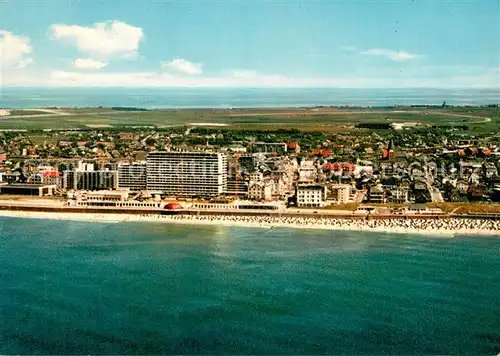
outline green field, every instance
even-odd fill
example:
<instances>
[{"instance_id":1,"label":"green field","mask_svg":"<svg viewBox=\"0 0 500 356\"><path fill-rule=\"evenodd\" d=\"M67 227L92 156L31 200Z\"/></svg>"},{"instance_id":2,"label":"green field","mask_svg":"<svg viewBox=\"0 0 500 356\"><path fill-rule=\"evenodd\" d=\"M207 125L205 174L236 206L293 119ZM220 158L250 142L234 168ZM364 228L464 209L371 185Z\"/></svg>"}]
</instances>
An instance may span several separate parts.
<instances>
[{"instance_id":1,"label":"green field","mask_svg":"<svg viewBox=\"0 0 500 356\"><path fill-rule=\"evenodd\" d=\"M22 116L39 115L44 114L44 112L36 110L28 109L30 110L26 110L20 109L22 110L11 110L10 113L11 116Z\"/></svg>"},{"instance_id":2,"label":"green field","mask_svg":"<svg viewBox=\"0 0 500 356\"><path fill-rule=\"evenodd\" d=\"M423 124L444 126L467 125L471 131L481 131L485 132L500 131L500 112L498 108L457 108L441 110L409 109L386 110L374 109L278 109L192 110L123 111L110 109L93 109L62 109L56 113L17 110L11 112L11 116L5 116L0 119L0 130L80 129L133 127L138 126L147 126L162 127L219 124L235 130L245 129L269 130L294 128L306 131L322 131L329 132L350 130L353 126L362 123L418 122Z\"/></svg>"}]
</instances>

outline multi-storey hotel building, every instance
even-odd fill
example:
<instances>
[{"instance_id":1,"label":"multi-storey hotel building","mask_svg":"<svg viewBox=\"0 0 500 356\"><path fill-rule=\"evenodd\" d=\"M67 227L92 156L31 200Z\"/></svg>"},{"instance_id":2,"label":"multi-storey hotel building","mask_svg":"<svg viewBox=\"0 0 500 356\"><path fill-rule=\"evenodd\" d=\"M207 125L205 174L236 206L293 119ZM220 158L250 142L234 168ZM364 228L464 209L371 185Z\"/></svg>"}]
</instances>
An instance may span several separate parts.
<instances>
[{"instance_id":1,"label":"multi-storey hotel building","mask_svg":"<svg viewBox=\"0 0 500 356\"><path fill-rule=\"evenodd\" d=\"M297 185L297 207L321 207L325 206L326 202L326 196L327 190L325 186L317 184L307 184L303 185Z\"/></svg>"},{"instance_id":2,"label":"multi-storey hotel building","mask_svg":"<svg viewBox=\"0 0 500 356\"><path fill-rule=\"evenodd\" d=\"M222 153L196 152L150 152L147 158L147 190L159 190L170 196L214 196L222 194L226 191L228 171L227 160L227 156Z\"/></svg>"},{"instance_id":3,"label":"multi-storey hotel building","mask_svg":"<svg viewBox=\"0 0 500 356\"><path fill-rule=\"evenodd\" d=\"M146 162L129 163L122 163L118 165L118 188L128 188L132 191L136 192L147 189L147 185L146 176L147 166Z\"/></svg>"},{"instance_id":4,"label":"multi-storey hotel building","mask_svg":"<svg viewBox=\"0 0 500 356\"><path fill-rule=\"evenodd\" d=\"M63 171L63 189L86 190L96 190L117 189L117 180L118 176L116 171L82 171L75 170L71 171Z\"/></svg>"}]
</instances>

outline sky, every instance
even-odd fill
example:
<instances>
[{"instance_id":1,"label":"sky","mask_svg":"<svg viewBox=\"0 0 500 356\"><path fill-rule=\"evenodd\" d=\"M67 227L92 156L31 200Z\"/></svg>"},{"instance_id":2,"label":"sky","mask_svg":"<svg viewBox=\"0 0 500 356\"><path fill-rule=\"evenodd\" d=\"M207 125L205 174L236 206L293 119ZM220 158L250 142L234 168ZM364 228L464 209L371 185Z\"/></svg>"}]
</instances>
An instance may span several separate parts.
<instances>
[{"instance_id":1,"label":"sky","mask_svg":"<svg viewBox=\"0 0 500 356\"><path fill-rule=\"evenodd\" d=\"M350 88L464 87L500 88L500 0L308 0L168 0L0 0L0 83L4 87L17 86L66 87L341 87Z\"/></svg>"}]
</instances>

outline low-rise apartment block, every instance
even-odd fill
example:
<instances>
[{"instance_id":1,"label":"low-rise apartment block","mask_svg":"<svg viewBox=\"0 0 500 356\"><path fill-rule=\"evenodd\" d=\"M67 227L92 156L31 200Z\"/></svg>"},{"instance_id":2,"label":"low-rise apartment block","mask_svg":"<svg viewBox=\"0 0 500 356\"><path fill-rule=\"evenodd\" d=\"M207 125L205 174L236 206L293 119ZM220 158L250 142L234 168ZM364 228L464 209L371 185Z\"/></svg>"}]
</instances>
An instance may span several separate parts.
<instances>
[{"instance_id":1,"label":"low-rise apartment block","mask_svg":"<svg viewBox=\"0 0 500 356\"><path fill-rule=\"evenodd\" d=\"M304 185L298 185L296 190L297 206L300 207L322 207L326 205L326 197L327 191L326 186L318 184L306 184Z\"/></svg>"}]
</instances>

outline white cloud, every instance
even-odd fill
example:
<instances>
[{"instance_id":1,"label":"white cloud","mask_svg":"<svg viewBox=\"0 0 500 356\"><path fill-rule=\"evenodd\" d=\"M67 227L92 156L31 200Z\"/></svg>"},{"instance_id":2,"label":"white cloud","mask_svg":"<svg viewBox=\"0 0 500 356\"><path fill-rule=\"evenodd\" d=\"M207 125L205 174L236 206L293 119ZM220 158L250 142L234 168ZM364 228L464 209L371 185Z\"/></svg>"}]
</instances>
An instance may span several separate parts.
<instances>
[{"instance_id":1,"label":"white cloud","mask_svg":"<svg viewBox=\"0 0 500 356\"><path fill-rule=\"evenodd\" d=\"M77 58L73 63L73 67L79 69L100 69L106 67L108 63L95 60L87 58Z\"/></svg>"},{"instance_id":2,"label":"white cloud","mask_svg":"<svg viewBox=\"0 0 500 356\"><path fill-rule=\"evenodd\" d=\"M25 68L34 63L34 59L32 58L26 58L22 60L21 60L15 68L17 69L21 69Z\"/></svg>"},{"instance_id":3,"label":"white cloud","mask_svg":"<svg viewBox=\"0 0 500 356\"><path fill-rule=\"evenodd\" d=\"M96 23L92 26L84 27L86 26L73 25L55 24L51 25L51 34L53 39L65 41L75 45L80 51L100 60L106 60L112 58L135 58L138 54L139 45L144 36L142 28L133 26L123 22L115 20L100 23Z\"/></svg>"},{"instance_id":4,"label":"white cloud","mask_svg":"<svg viewBox=\"0 0 500 356\"><path fill-rule=\"evenodd\" d=\"M32 49L29 38L25 36L17 36L5 30L0 30L0 68L4 69L9 68L13 69L17 68L18 69L23 68L34 62L33 59L27 56L31 53Z\"/></svg>"},{"instance_id":5,"label":"white cloud","mask_svg":"<svg viewBox=\"0 0 500 356\"><path fill-rule=\"evenodd\" d=\"M171 70L181 74L196 75L202 73L202 63L194 63L182 58L176 58L170 61L162 61L161 64L162 68Z\"/></svg>"},{"instance_id":6,"label":"white cloud","mask_svg":"<svg viewBox=\"0 0 500 356\"><path fill-rule=\"evenodd\" d=\"M371 49L361 52L362 54L367 55L380 56L384 56L388 58L393 61L403 61L415 59L416 59L422 56L420 55L411 53L403 51L395 51L384 49Z\"/></svg>"}]
</instances>

